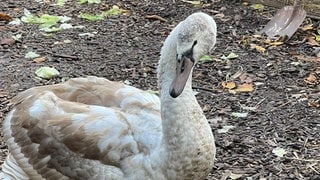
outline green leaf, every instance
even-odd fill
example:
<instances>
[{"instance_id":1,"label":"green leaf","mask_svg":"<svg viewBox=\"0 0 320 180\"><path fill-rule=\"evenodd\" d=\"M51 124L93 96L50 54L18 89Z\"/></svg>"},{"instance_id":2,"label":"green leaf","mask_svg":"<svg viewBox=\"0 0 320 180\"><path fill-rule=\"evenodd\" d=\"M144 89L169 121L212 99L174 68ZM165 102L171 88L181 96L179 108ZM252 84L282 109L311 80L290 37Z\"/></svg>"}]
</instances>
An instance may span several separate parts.
<instances>
[{"instance_id":1,"label":"green leaf","mask_svg":"<svg viewBox=\"0 0 320 180\"><path fill-rule=\"evenodd\" d=\"M320 35L316 35L315 38L316 41L320 41Z\"/></svg>"},{"instance_id":2,"label":"green leaf","mask_svg":"<svg viewBox=\"0 0 320 180\"><path fill-rule=\"evenodd\" d=\"M234 59L238 57L238 55L232 52L225 58L230 59Z\"/></svg>"},{"instance_id":3,"label":"green leaf","mask_svg":"<svg viewBox=\"0 0 320 180\"><path fill-rule=\"evenodd\" d=\"M64 6L67 0L56 0L56 3L54 5L62 7L60 6Z\"/></svg>"},{"instance_id":4,"label":"green leaf","mask_svg":"<svg viewBox=\"0 0 320 180\"><path fill-rule=\"evenodd\" d=\"M33 59L39 57L40 57L40 55L32 51L28 52L25 56L25 58L29 59Z\"/></svg>"},{"instance_id":5,"label":"green leaf","mask_svg":"<svg viewBox=\"0 0 320 180\"><path fill-rule=\"evenodd\" d=\"M113 7L112 5L112 8L104 12L103 13L104 16L114 15L118 15L122 13L122 11L118 6L114 5Z\"/></svg>"},{"instance_id":6,"label":"green leaf","mask_svg":"<svg viewBox=\"0 0 320 180\"><path fill-rule=\"evenodd\" d=\"M153 94L159 95L159 91L149 90L147 90L148 93Z\"/></svg>"},{"instance_id":7,"label":"green leaf","mask_svg":"<svg viewBox=\"0 0 320 180\"><path fill-rule=\"evenodd\" d=\"M55 68L46 67L42 67L38 69L35 72L35 73L38 77L46 79L50 79L60 74Z\"/></svg>"},{"instance_id":8,"label":"green leaf","mask_svg":"<svg viewBox=\"0 0 320 180\"><path fill-rule=\"evenodd\" d=\"M23 22L35 24L39 24L40 31L41 30L42 30L46 32L55 32L61 30L61 28L53 27L56 26L58 22L64 23L70 20L72 18L65 16L58 16L46 14L43 14L39 17L32 15L29 11L25 9L25 17L24 15L21 19Z\"/></svg>"},{"instance_id":9,"label":"green leaf","mask_svg":"<svg viewBox=\"0 0 320 180\"><path fill-rule=\"evenodd\" d=\"M317 29L317 32L320 36L320 29Z\"/></svg>"},{"instance_id":10,"label":"green leaf","mask_svg":"<svg viewBox=\"0 0 320 180\"><path fill-rule=\"evenodd\" d=\"M103 20L103 16L101 15L92 15L87 13L83 13L81 14L77 17L91 21L96 21Z\"/></svg>"},{"instance_id":11,"label":"green leaf","mask_svg":"<svg viewBox=\"0 0 320 180\"><path fill-rule=\"evenodd\" d=\"M203 55L199 60L199 61L204 62L213 61L212 57L209 55Z\"/></svg>"}]
</instances>

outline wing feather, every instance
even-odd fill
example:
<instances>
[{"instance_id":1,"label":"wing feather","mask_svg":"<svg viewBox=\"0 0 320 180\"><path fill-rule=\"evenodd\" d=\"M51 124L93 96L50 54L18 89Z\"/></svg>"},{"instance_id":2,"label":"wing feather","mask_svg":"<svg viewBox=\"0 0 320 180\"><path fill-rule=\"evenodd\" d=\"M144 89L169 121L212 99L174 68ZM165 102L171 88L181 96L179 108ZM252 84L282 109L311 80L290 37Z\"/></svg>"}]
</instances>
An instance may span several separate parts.
<instances>
[{"instance_id":1,"label":"wing feather","mask_svg":"<svg viewBox=\"0 0 320 180\"><path fill-rule=\"evenodd\" d=\"M102 78L92 77L86 78L75 78L61 84L32 88L19 94L13 101L15 105L12 116L7 118L4 127L5 138L14 138L13 144L17 145L17 151L10 151L19 165L27 159L19 158L21 156L27 157L33 169L39 173L44 177L77 177L85 172L88 174L97 174L105 168L111 168L115 174L121 174L116 169L121 165L121 161L125 159L139 154L148 153L154 149L160 144L161 136L160 102L158 97L154 95L120 83L112 82ZM100 164L96 170L92 170L93 164ZM81 171L76 170L81 166Z\"/></svg>"}]
</instances>

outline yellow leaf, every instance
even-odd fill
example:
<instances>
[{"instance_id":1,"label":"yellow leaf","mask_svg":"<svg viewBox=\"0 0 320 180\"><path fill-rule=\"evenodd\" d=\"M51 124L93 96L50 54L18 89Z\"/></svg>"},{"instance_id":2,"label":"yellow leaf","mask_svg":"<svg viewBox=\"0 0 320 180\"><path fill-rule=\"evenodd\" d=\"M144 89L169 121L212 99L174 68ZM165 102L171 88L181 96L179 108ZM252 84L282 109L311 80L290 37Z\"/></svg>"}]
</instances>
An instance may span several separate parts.
<instances>
[{"instance_id":1,"label":"yellow leaf","mask_svg":"<svg viewBox=\"0 0 320 180\"><path fill-rule=\"evenodd\" d=\"M236 87L235 83L233 82L228 82L222 81L224 82L221 82L222 87L225 89L232 89Z\"/></svg>"},{"instance_id":2,"label":"yellow leaf","mask_svg":"<svg viewBox=\"0 0 320 180\"><path fill-rule=\"evenodd\" d=\"M275 42L270 42L267 44L274 46L278 46L283 44L285 42L277 41L273 41Z\"/></svg>"},{"instance_id":3,"label":"yellow leaf","mask_svg":"<svg viewBox=\"0 0 320 180\"><path fill-rule=\"evenodd\" d=\"M264 8L265 7L261 4L254 4L250 6L252 9L257 10L263 10Z\"/></svg>"},{"instance_id":4,"label":"yellow leaf","mask_svg":"<svg viewBox=\"0 0 320 180\"><path fill-rule=\"evenodd\" d=\"M250 48L253 49L254 49L261 53L264 53L266 49L264 47L256 45L257 44L250 44Z\"/></svg>"},{"instance_id":5,"label":"yellow leaf","mask_svg":"<svg viewBox=\"0 0 320 180\"><path fill-rule=\"evenodd\" d=\"M44 57L36 57L38 58L34 58L33 61L37 63L40 63L45 61L47 59Z\"/></svg>"},{"instance_id":6,"label":"yellow leaf","mask_svg":"<svg viewBox=\"0 0 320 180\"><path fill-rule=\"evenodd\" d=\"M254 90L253 85L248 83L243 83L245 84L241 84L237 87L238 88L234 90L237 92L252 92Z\"/></svg>"}]
</instances>

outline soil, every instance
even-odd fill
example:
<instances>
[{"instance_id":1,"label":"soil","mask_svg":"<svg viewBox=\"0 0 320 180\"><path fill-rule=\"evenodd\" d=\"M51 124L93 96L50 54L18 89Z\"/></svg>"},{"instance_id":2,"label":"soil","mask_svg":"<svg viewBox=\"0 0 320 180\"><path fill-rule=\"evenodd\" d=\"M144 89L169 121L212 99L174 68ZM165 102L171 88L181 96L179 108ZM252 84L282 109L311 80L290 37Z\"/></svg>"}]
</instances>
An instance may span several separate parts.
<instances>
[{"instance_id":1,"label":"soil","mask_svg":"<svg viewBox=\"0 0 320 180\"><path fill-rule=\"evenodd\" d=\"M215 48L211 54L213 61L197 63L194 74L194 89L199 92L197 98L212 127L215 136L217 148L216 162L208 179L224 179L242 175L239 179L320 179L320 110L319 106L320 94L319 78L320 72L320 59L316 58L314 49L319 45L307 43L306 38L316 31L305 31L301 29L289 40L278 46L271 46L264 43L266 37L253 36L265 25L276 9L267 8L262 11L256 11L239 1L202 1L202 6L196 6L179 0L173 1L140 1L136 0L112 1L104 1L100 4L89 4L81 5L74 1L68 1L63 7L49 6L54 2L49 0L39 3L33 0L16 0L0 2L0 11L15 18L23 17L23 7L35 14L65 15L72 18L70 24L86 26L82 29L69 29L56 32L49 36L45 36L36 25L24 24L17 26L8 25L7 21L0 21L0 40L22 33L22 39L13 43L0 43L0 121L3 121L10 108L10 99L23 90L36 86L58 83L69 78L91 75L103 77L116 81L125 81L136 87L146 90L157 90L156 69L160 49L165 38L175 25L193 12L202 11L214 16L218 26L218 40ZM110 16L100 21L92 22L78 18L79 13L97 13L109 9L113 4L131 12L117 16ZM225 80L234 81L237 85L245 83L253 85L253 91L231 93L220 84ZM38 78L34 72L41 66L54 67L60 72L59 76L49 80ZM44 62L36 63L23 57L30 51L34 51L46 58ZM1 139L0 146L0 161L4 160L8 148ZM272 152L277 147L285 149L287 153L283 157L279 157ZM249 47L252 43L266 47L266 51L262 53ZM226 56L232 52L239 56L233 59L225 60L220 57ZM226 133L219 133L218 130L226 126L235 126ZM305 24L318 24L315 20L307 18ZM165 19L165 21L155 18L147 18L151 15L156 15ZM78 34L91 32L95 36L80 36ZM69 39L72 43L62 43ZM239 78L236 72L242 72Z\"/></svg>"}]
</instances>

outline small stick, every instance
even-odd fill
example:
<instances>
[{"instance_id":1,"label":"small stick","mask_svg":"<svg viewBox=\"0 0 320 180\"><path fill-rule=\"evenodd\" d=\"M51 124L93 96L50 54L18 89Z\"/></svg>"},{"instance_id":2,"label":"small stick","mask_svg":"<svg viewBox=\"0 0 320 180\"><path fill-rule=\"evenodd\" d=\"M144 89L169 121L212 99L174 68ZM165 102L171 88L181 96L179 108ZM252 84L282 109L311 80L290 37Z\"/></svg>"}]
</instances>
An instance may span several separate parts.
<instances>
[{"instance_id":1,"label":"small stick","mask_svg":"<svg viewBox=\"0 0 320 180\"><path fill-rule=\"evenodd\" d=\"M167 20L157 15L146 15L148 16L144 16L148 19L154 19L162 21L167 22Z\"/></svg>"}]
</instances>

